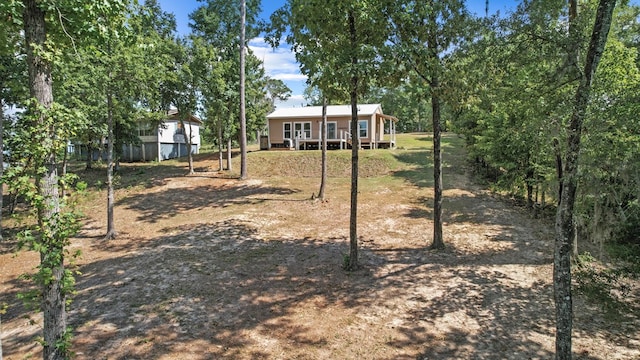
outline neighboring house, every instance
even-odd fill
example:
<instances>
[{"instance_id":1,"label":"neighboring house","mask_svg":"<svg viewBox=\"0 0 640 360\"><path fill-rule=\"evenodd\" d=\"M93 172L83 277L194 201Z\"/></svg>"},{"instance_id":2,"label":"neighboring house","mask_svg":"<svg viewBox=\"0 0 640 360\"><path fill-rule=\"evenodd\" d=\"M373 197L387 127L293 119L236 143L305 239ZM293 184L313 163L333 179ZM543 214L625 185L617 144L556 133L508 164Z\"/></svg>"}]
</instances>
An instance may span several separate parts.
<instances>
[{"instance_id":1,"label":"neighboring house","mask_svg":"<svg viewBox=\"0 0 640 360\"><path fill-rule=\"evenodd\" d=\"M191 138L191 152L197 155L200 151L200 128L203 124L201 119L194 115L190 116L188 120L184 120L185 130L180 124L180 119L177 111L174 108L167 113L167 117L158 126L153 126L148 123L139 123L136 130L137 135L140 140L140 144L124 144L122 147L122 156L119 160L126 161L160 161L185 156L187 156L187 144L186 142L189 138L189 134L194 134ZM102 151L94 148L92 152L92 156L95 161L101 158L106 161L106 155L107 143L103 138ZM87 154L87 145L76 143L73 150L78 158L86 158Z\"/></svg>"},{"instance_id":2,"label":"neighboring house","mask_svg":"<svg viewBox=\"0 0 640 360\"><path fill-rule=\"evenodd\" d=\"M201 146L200 133L200 128L203 124L199 118L193 115L188 120L184 119L184 128L182 128L177 110L173 109L168 111L167 118L158 126L152 126L149 124L139 124L137 131L141 142L139 145L131 144L123 145L122 161L150 161L155 160L160 161L173 158L187 156L187 149L186 144L191 133L192 154L198 154Z\"/></svg>"},{"instance_id":3,"label":"neighboring house","mask_svg":"<svg viewBox=\"0 0 640 360\"><path fill-rule=\"evenodd\" d=\"M321 143L322 105L309 107L278 109L267 116L268 126L268 140L266 148L271 149L320 149ZM397 118L383 114L381 104L359 104L358 109L358 135L360 142L360 148L374 149L379 148L394 148L396 144L396 126ZM332 105L327 107L327 145L329 149L344 149L351 148L352 140L350 131L351 127L351 105Z\"/></svg>"}]
</instances>

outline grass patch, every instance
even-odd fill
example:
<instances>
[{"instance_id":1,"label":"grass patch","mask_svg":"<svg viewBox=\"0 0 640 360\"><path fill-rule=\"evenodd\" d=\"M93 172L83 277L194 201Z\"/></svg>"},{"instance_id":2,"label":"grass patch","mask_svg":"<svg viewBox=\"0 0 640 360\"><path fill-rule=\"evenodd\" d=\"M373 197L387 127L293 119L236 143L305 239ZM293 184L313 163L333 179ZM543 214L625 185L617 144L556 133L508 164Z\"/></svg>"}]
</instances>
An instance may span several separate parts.
<instances>
[{"instance_id":1,"label":"grass patch","mask_svg":"<svg viewBox=\"0 0 640 360\"><path fill-rule=\"evenodd\" d=\"M305 151L266 151L251 153L249 157L249 173L253 176L260 178L267 178L275 176L280 176L290 178L298 178L321 177L321 151L315 150L307 150ZM373 177L388 174L398 166L390 155L388 150L364 150L359 153L359 177ZM328 177L349 177L351 173L351 150L334 150L327 153Z\"/></svg>"},{"instance_id":2,"label":"grass patch","mask_svg":"<svg viewBox=\"0 0 640 360\"><path fill-rule=\"evenodd\" d=\"M630 276L636 278L640 277L640 245L636 244L618 243L613 242L606 245L607 253L618 262L621 270Z\"/></svg>"}]
</instances>

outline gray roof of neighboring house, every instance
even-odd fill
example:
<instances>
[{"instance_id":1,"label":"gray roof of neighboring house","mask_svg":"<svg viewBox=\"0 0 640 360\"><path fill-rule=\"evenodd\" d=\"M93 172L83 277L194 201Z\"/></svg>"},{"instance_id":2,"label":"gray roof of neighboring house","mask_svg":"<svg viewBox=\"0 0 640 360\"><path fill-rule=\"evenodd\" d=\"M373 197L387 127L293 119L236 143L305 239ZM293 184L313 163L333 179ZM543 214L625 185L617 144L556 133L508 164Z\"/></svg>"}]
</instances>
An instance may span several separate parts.
<instances>
[{"instance_id":1,"label":"gray roof of neighboring house","mask_svg":"<svg viewBox=\"0 0 640 360\"><path fill-rule=\"evenodd\" d=\"M175 109L170 109L167 113L167 119L165 120L179 120L179 112ZM197 116L192 114L189 120L200 125L203 124L202 120Z\"/></svg>"},{"instance_id":2,"label":"gray roof of neighboring house","mask_svg":"<svg viewBox=\"0 0 640 360\"><path fill-rule=\"evenodd\" d=\"M267 116L267 119L286 118L317 118L322 116L322 106L306 106L308 107L288 108L278 109ZM351 116L351 105L331 105L327 107L327 117L342 116ZM358 104L358 115L373 115L379 109L381 110L381 104Z\"/></svg>"}]
</instances>

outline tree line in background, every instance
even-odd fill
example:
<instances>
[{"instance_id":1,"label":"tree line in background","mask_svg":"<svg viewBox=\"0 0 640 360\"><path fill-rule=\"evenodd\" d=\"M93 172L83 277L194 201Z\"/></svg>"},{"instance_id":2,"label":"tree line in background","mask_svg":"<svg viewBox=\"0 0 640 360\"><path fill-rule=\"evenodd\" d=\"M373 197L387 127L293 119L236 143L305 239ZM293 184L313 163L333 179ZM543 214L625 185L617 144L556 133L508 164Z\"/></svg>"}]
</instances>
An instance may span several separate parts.
<instances>
[{"instance_id":1,"label":"tree line in background","mask_svg":"<svg viewBox=\"0 0 640 360\"><path fill-rule=\"evenodd\" d=\"M90 147L109 142L107 179L109 210L113 209L113 175L123 143L138 143L136 128L141 121L156 126L170 107L176 107L183 121L196 112L205 119L205 137L218 148L220 170L223 166L223 147L227 150L227 168L231 168L230 147L243 142L241 114L246 109L246 133L249 137L265 127L265 115L274 108L274 100L287 98L289 91L281 81L266 77L260 60L246 49L246 41L266 31L268 40L276 47L285 37L308 79L308 94L317 104L350 103L356 120L358 102L376 102L400 119L398 131L434 131L434 248L443 248L447 240L442 237L442 174L441 131L454 131L465 137L472 163L494 188L521 197L537 216L556 208L556 242L554 279L557 315L557 358L571 358L571 273L569 256L579 259L580 242L592 241L619 249L636 268L640 262L640 136L640 7L610 0L550 0L524 1L510 14L479 17L469 12L464 1L360 0L289 0L271 16L270 25L258 22L259 0L236 2L208 0L190 15L192 34L179 38L173 14L164 13L155 0L138 4L124 0L85 3L72 0L44 1L25 0L0 3L0 87L2 104L27 109L3 124L11 165L3 180L31 203L38 226L22 235L24 243L41 252L42 264L35 279L46 285L36 296L51 296L59 311L72 286L72 276L62 267L69 238L79 225L59 194L74 178L57 175L58 166L66 161L66 141L77 138ZM349 270L357 269L357 221L358 147L353 145ZM57 314L51 335L45 322L45 353L65 357L68 338L62 315ZM107 236L115 236L115 227L108 227ZM352 121L352 133L357 133L357 121Z\"/></svg>"}]
</instances>

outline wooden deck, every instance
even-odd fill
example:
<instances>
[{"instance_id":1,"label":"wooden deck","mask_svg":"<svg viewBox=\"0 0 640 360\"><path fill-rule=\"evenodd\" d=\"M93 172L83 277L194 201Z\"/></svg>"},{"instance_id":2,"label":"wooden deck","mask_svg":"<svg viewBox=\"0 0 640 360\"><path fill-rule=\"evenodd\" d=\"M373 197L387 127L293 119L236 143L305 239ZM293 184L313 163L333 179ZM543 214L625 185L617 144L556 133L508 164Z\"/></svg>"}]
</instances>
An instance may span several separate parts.
<instances>
[{"instance_id":1,"label":"wooden deck","mask_svg":"<svg viewBox=\"0 0 640 360\"><path fill-rule=\"evenodd\" d=\"M317 150L321 149L321 142L317 139L297 139L297 147L295 143L290 148L287 143L271 143L270 150ZM395 147L395 142L388 140L384 141L370 142L360 142L360 149L389 149ZM327 140L327 149L331 150L352 149L351 141L347 140L333 139L331 140Z\"/></svg>"}]
</instances>

